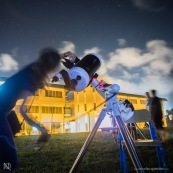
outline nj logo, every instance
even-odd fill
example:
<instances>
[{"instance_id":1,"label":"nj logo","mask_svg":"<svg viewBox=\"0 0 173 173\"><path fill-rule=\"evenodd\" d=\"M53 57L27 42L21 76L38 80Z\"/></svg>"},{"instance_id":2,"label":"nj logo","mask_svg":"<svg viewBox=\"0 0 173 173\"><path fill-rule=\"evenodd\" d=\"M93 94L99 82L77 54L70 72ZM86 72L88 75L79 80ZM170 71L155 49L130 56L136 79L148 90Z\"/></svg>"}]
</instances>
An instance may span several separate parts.
<instances>
[{"instance_id":1,"label":"nj logo","mask_svg":"<svg viewBox=\"0 0 173 173\"><path fill-rule=\"evenodd\" d=\"M9 163L4 163L3 167L4 166L3 168L5 169L3 170L7 170L11 171L11 164Z\"/></svg>"}]
</instances>

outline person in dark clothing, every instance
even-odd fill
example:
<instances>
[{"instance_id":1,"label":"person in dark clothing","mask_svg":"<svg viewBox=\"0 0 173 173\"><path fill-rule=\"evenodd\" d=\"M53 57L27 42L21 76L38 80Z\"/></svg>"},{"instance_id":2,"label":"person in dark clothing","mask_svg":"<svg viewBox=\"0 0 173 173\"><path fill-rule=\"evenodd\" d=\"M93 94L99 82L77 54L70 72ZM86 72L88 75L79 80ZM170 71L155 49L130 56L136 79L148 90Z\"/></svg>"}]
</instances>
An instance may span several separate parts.
<instances>
[{"instance_id":1,"label":"person in dark clothing","mask_svg":"<svg viewBox=\"0 0 173 173\"><path fill-rule=\"evenodd\" d=\"M156 90L151 90L151 94L152 96L150 100L149 111L150 111L151 119L152 122L154 126L157 131L158 134L163 141L167 139L167 135L164 129L162 121L163 111L162 113L162 108L161 104L160 99L161 98L157 97L156 92Z\"/></svg>"},{"instance_id":2,"label":"person in dark clothing","mask_svg":"<svg viewBox=\"0 0 173 173\"><path fill-rule=\"evenodd\" d=\"M16 103L20 99L24 99L20 109L21 114L28 123L30 125L36 128L41 132L40 140L45 139L42 141L46 141L50 138L45 127L29 118L26 112L25 108L25 104L30 102L28 96L34 96L36 90L45 86L47 75L50 73L55 72L60 63L61 57L59 53L55 49L51 48L46 48L41 51L38 59L21 70L9 78L8 77L7 81L0 86L0 169L3 173L8 171L13 172L18 168L18 162L16 148L14 141L13 135L11 129L7 120L7 117L10 112L14 108ZM8 163L8 168L7 166Z\"/></svg>"},{"instance_id":3,"label":"person in dark clothing","mask_svg":"<svg viewBox=\"0 0 173 173\"><path fill-rule=\"evenodd\" d=\"M157 130L161 130L163 129L162 120L162 116L163 112L162 114L162 109L161 105L160 100L156 95L156 90L151 90L152 98L150 100L150 106L149 110L150 108L151 120L152 120L154 125Z\"/></svg>"}]
</instances>

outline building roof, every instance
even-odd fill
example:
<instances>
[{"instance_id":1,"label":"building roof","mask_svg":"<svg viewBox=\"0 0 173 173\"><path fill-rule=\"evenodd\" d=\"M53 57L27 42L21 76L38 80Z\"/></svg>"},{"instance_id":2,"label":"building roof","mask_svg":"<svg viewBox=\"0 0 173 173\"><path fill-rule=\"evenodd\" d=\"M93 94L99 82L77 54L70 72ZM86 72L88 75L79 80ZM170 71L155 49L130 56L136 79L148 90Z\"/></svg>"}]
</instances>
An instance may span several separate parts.
<instances>
[{"instance_id":1,"label":"building roof","mask_svg":"<svg viewBox=\"0 0 173 173\"><path fill-rule=\"evenodd\" d=\"M58 88L65 88L65 85L52 83L48 83L48 86Z\"/></svg>"},{"instance_id":2,"label":"building roof","mask_svg":"<svg viewBox=\"0 0 173 173\"><path fill-rule=\"evenodd\" d=\"M118 95L122 95L126 96L137 97L145 98L146 100L146 96L144 95L135 94L125 93L119 92ZM65 85L55 84L49 83L49 87L50 86L58 88L65 88ZM162 99L161 97L162 101L169 101L167 99L163 98Z\"/></svg>"},{"instance_id":3,"label":"building roof","mask_svg":"<svg viewBox=\"0 0 173 173\"><path fill-rule=\"evenodd\" d=\"M125 96L138 97L146 98L146 96L144 95L135 94L123 93L119 92L118 94L124 95ZM164 101L169 101L165 98L159 98Z\"/></svg>"}]
</instances>

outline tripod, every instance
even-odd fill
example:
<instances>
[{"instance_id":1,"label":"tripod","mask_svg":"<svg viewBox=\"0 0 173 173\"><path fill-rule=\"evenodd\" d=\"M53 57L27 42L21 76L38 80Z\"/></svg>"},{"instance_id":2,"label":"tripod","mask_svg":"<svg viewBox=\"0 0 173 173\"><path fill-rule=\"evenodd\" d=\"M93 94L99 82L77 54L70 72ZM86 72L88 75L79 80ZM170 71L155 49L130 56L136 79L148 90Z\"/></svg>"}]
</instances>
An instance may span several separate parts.
<instances>
[{"instance_id":1,"label":"tripod","mask_svg":"<svg viewBox=\"0 0 173 173\"><path fill-rule=\"evenodd\" d=\"M138 155L136 147L131 136L122 119L123 118L125 118L125 116L128 116L129 112L128 112L130 108L126 108L129 106L124 104L122 105L120 105L118 101L117 103L117 96L113 97L111 97L113 94L109 92L106 95L109 99L106 106L102 110L97 121L96 122L91 132L87 138L76 159L71 168L69 173L75 173L78 166L80 162L84 156L91 142L101 123L106 115L107 114L112 114L111 119L112 117L114 122L115 121L118 127L124 141L126 148L134 166L134 170L137 172L144 173L143 165L142 167L142 162Z\"/></svg>"}]
</instances>

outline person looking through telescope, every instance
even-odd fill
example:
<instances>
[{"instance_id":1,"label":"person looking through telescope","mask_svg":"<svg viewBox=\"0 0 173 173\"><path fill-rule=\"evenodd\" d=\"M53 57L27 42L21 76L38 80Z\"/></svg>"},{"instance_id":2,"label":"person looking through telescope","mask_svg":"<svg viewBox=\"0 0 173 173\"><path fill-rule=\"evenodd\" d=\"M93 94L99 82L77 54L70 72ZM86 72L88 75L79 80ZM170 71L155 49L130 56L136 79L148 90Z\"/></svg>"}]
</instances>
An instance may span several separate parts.
<instances>
[{"instance_id":1,"label":"person looking through telescope","mask_svg":"<svg viewBox=\"0 0 173 173\"><path fill-rule=\"evenodd\" d=\"M46 48L41 51L38 59L34 62L28 65L14 75L7 79L7 81L0 86L0 169L3 172L9 171L9 170L5 170L4 164L9 162L10 166L10 172L14 172L18 167L18 161L16 149L13 134L11 129L7 118L9 113L14 108L16 103L19 99L23 99L23 102L20 111L21 114L28 123L30 125L38 129L41 133L40 137L38 138L38 142L44 142L48 140L49 136L45 127L29 118L25 109L25 104L30 102L28 96L33 96L37 89L45 87L47 75L53 72L59 67L61 59L62 58L58 51L52 48Z\"/></svg>"}]
</instances>

